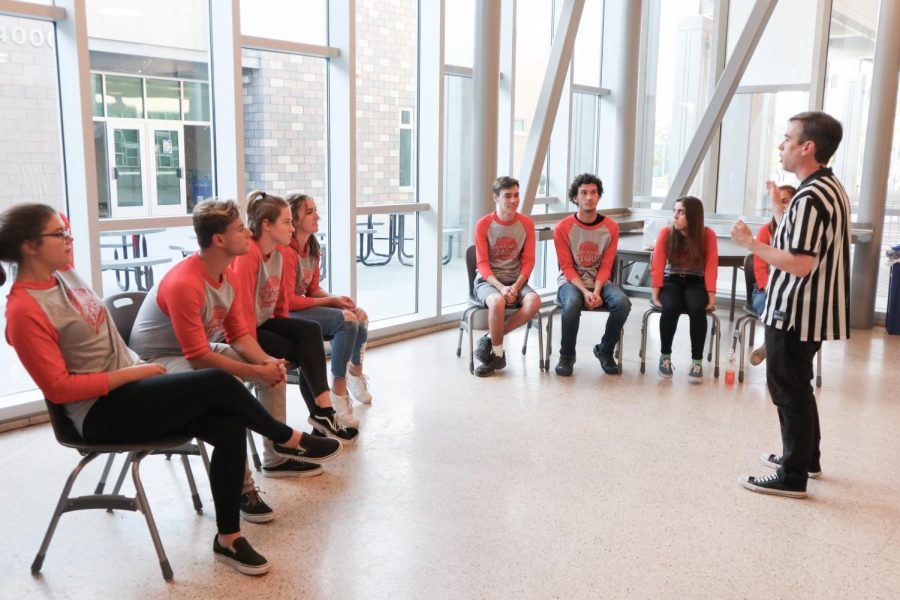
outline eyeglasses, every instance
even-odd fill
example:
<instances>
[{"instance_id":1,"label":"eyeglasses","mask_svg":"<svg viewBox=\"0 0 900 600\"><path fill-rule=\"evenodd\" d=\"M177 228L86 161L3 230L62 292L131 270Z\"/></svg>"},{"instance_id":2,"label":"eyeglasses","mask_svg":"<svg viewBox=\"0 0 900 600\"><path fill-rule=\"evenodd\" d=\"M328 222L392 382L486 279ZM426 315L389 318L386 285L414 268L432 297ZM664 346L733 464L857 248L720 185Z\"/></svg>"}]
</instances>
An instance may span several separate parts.
<instances>
[{"instance_id":1,"label":"eyeglasses","mask_svg":"<svg viewBox=\"0 0 900 600\"><path fill-rule=\"evenodd\" d=\"M55 237L64 240L69 240L74 238L71 232L67 230L62 230L60 231L40 234L39 237Z\"/></svg>"}]
</instances>

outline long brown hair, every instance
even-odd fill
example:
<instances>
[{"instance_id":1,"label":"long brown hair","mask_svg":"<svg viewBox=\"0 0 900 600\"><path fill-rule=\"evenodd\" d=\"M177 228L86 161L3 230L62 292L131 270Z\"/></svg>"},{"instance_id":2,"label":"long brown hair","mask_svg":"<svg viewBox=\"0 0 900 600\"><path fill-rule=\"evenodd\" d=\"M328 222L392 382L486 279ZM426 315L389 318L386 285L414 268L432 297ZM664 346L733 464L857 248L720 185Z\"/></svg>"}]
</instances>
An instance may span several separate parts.
<instances>
[{"instance_id":1,"label":"long brown hair","mask_svg":"<svg viewBox=\"0 0 900 600\"><path fill-rule=\"evenodd\" d=\"M303 217L297 213L302 212L305 208L307 201L312 200L311 196L301 193L292 193L287 198L291 213L292 219L295 223ZM314 259L319 259L320 255L320 245L318 240L315 235L310 235L307 241L305 251Z\"/></svg>"},{"instance_id":2,"label":"long brown hair","mask_svg":"<svg viewBox=\"0 0 900 600\"><path fill-rule=\"evenodd\" d=\"M686 196L676 200L676 203L681 203L685 211L685 216L687 224L683 234L679 234L672 224L666 243L666 253L670 262L685 260L686 266L704 268L706 252L704 214L702 202L698 198L691 196Z\"/></svg>"},{"instance_id":3,"label":"long brown hair","mask_svg":"<svg viewBox=\"0 0 900 600\"><path fill-rule=\"evenodd\" d=\"M796 194L796 188L791 185L782 185L778 187L778 191L786 191L790 193L792 197ZM768 226L769 233L774 234L777 227L777 222L774 215ZM779 200L780 203L780 197Z\"/></svg>"},{"instance_id":4,"label":"long brown hair","mask_svg":"<svg viewBox=\"0 0 900 600\"><path fill-rule=\"evenodd\" d=\"M283 209L288 207L288 203L281 197L269 194L263 191L256 190L249 193L246 198L247 204L247 213L248 227L251 231L254 240L259 240L262 233L262 223L267 220L271 223L275 223L278 219Z\"/></svg>"},{"instance_id":5,"label":"long brown hair","mask_svg":"<svg viewBox=\"0 0 900 600\"><path fill-rule=\"evenodd\" d=\"M4 211L0 216L0 261L14 264L20 266L23 259L22 252L22 245L28 241L33 241L39 246L43 240L41 235L45 226L50 219L56 217L57 211L49 205L37 203L21 203L13 206ZM0 264L0 285L4 284L8 278L5 271Z\"/></svg>"}]
</instances>

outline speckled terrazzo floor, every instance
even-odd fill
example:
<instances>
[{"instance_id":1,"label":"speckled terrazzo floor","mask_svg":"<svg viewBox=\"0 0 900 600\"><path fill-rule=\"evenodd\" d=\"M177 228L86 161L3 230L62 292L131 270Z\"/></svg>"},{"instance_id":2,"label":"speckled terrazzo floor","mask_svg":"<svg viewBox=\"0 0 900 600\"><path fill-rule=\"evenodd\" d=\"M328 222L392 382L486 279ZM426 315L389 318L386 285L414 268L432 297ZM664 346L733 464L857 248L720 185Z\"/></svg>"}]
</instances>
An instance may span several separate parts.
<instances>
[{"instance_id":1,"label":"speckled terrazzo floor","mask_svg":"<svg viewBox=\"0 0 900 600\"><path fill-rule=\"evenodd\" d=\"M57 446L47 424L0 435L1 502L0 598L896 598L900 583L900 387L900 337L887 336L882 328L854 333L852 341L825 345L823 386L818 392L823 433L823 479L810 482L807 501L768 497L741 490L735 481L740 473L765 473L757 455L780 450L776 413L765 393L764 370L748 367L746 382L730 387L710 376L699 387L687 383L687 322L675 337L675 379L665 382L654 373L659 341L653 322L647 375L640 375L637 354L643 302L638 300L626 326L624 375L604 376L589 350L602 331L604 317L584 318L574 378L538 373L536 344L525 357L513 352L506 372L483 381L467 374L467 359L455 357L456 331L451 330L370 350L367 357L376 403L358 410L364 425L360 443L318 477L298 480L257 478L278 518L267 525L244 524L244 534L274 564L271 573L260 578L245 577L213 561L211 544L215 529L208 486L198 461L194 468L207 511L194 514L179 463L153 457L144 461L144 483L176 578L172 584L163 582L143 519L135 513L80 512L63 515L39 578L28 571L66 476L78 459L75 452ZM79 487L86 494L95 484L100 465L88 468ZM302 403L294 390L288 420L302 424ZM523 334L514 332L507 346L520 346Z\"/></svg>"}]
</instances>

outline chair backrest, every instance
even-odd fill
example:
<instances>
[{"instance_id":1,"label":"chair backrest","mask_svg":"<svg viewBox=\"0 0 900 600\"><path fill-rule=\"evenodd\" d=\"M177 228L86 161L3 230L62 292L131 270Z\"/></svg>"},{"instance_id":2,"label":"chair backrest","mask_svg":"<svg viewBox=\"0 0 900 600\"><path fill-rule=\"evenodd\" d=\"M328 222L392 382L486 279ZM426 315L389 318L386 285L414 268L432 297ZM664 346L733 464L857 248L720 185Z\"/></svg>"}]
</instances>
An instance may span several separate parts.
<instances>
[{"instance_id":1,"label":"chair backrest","mask_svg":"<svg viewBox=\"0 0 900 600\"><path fill-rule=\"evenodd\" d=\"M744 267L743 265L746 288L746 293L747 303L751 302L753 287L756 282L754 270L754 254L748 254L744 260Z\"/></svg>"},{"instance_id":2,"label":"chair backrest","mask_svg":"<svg viewBox=\"0 0 900 600\"><path fill-rule=\"evenodd\" d=\"M128 344L133 325L139 310L143 302L147 295L147 292L125 292L105 297L103 301L111 317L124 341Z\"/></svg>"},{"instance_id":3,"label":"chair backrest","mask_svg":"<svg viewBox=\"0 0 900 600\"><path fill-rule=\"evenodd\" d=\"M468 276L468 288L469 296L472 297L474 290L474 281L476 274L476 246L473 244L468 247L466 253L466 264Z\"/></svg>"},{"instance_id":4,"label":"chair backrest","mask_svg":"<svg viewBox=\"0 0 900 600\"><path fill-rule=\"evenodd\" d=\"M66 414L62 405L55 404L45 399L45 403L47 408L50 421L56 438L59 443L64 446L77 448L84 445L84 441L75 428L73 423Z\"/></svg>"}]
</instances>

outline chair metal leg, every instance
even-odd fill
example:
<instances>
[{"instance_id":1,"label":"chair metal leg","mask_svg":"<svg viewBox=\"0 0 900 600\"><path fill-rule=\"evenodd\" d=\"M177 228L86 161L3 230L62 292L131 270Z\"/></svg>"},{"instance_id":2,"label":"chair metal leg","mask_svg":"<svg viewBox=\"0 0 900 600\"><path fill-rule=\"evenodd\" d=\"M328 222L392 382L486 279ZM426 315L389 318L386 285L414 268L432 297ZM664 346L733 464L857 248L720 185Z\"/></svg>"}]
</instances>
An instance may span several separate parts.
<instances>
[{"instance_id":1,"label":"chair metal leg","mask_svg":"<svg viewBox=\"0 0 900 600\"><path fill-rule=\"evenodd\" d=\"M529 334L531 329L533 325L533 319L531 319L527 322L526 327L525 334L523 342L522 350L521 351L522 355L525 355L527 351L527 346Z\"/></svg>"},{"instance_id":2,"label":"chair metal leg","mask_svg":"<svg viewBox=\"0 0 900 600\"><path fill-rule=\"evenodd\" d=\"M98 495L103 493L107 480L110 471L116 455L114 453L110 453L107 461L102 472L101 477L95 489L94 493Z\"/></svg>"},{"instance_id":3,"label":"chair metal leg","mask_svg":"<svg viewBox=\"0 0 900 600\"><path fill-rule=\"evenodd\" d=\"M93 460L99 455L97 452L90 452L77 464L66 481L55 510L52 516L41 545L37 554L31 566L31 571L34 575L40 572L48 548L61 516L66 509L69 503L69 495L76 479L85 466Z\"/></svg>"},{"instance_id":4,"label":"chair metal leg","mask_svg":"<svg viewBox=\"0 0 900 600\"><path fill-rule=\"evenodd\" d=\"M171 581L173 578L173 572L166 555L148 502L142 484L139 471L141 461L150 453L145 451L136 454L132 462L132 477L136 492L136 496L135 500L139 509L144 514L159 561L161 570L165 581Z\"/></svg>"},{"instance_id":5,"label":"chair metal leg","mask_svg":"<svg viewBox=\"0 0 900 600\"><path fill-rule=\"evenodd\" d=\"M461 356L461 352L463 336L463 331L465 320L461 317L459 326L458 345L456 351L457 358Z\"/></svg>"},{"instance_id":6,"label":"chair metal leg","mask_svg":"<svg viewBox=\"0 0 900 600\"><path fill-rule=\"evenodd\" d=\"M716 315L713 315L715 319L714 323L715 331L715 362L714 377L718 379L720 372L720 351L721 329L720 321Z\"/></svg>"},{"instance_id":7,"label":"chair metal leg","mask_svg":"<svg viewBox=\"0 0 900 600\"><path fill-rule=\"evenodd\" d=\"M821 387L822 383L822 358L821 347L817 354L816 379L816 388Z\"/></svg>"},{"instance_id":8,"label":"chair metal leg","mask_svg":"<svg viewBox=\"0 0 900 600\"><path fill-rule=\"evenodd\" d=\"M615 353L618 365L618 372L621 374L623 371L623 365L622 361L623 357L624 337L624 326L620 332L619 342Z\"/></svg>"},{"instance_id":9,"label":"chair metal leg","mask_svg":"<svg viewBox=\"0 0 900 600\"><path fill-rule=\"evenodd\" d=\"M649 317L653 312L660 312L652 307L643 313L641 331L641 345L639 351L639 355L641 359L640 372L645 374L647 336L647 332Z\"/></svg>"},{"instance_id":10,"label":"chair metal leg","mask_svg":"<svg viewBox=\"0 0 900 600\"><path fill-rule=\"evenodd\" d=\"M543 327L542 316L539 311L537 314L537 330L539 339L538 340L539 362L539 370L543 371L545 362L544 352L543 335Z\"/></svg>"},{"instance_id":11,"label":"chair metal leg","mask_svg":"<svg viewBox=\"0 0 900 600\"><path fill-rule=\"evenodd\" d=\"M547 317L547 323L546 330L547 338L544 356L544 371L549 373L549 364L552 353L552 343L553 325L554 317L559 310L555 305L548 314Z\"/></svg>"},{"instance_id":12,"label":"chair metal leg","mask_svg":"<svg viewBox=\"0 0 900 600\"><path fill-rule=\"evenodd\" d=\"M122 468L118 477L112 493L114 495L118 495L124 482L129 466L134 459L135 453L131 452L126 455ZM110 512L113 509L109 509Z\"/></svg>"},{"instance_id":13,"label":"chair metal leg","mask_svg":"<svg viewBox=\"0 0 900 600\"><path fill-rule=\"evenodd\" d=\"M470 311L467 318L467 323L469 343L469 369L471 374L474 374L474 350L473 327L473 315L474 311Z\"/></svg>"},{"instance_id":14,"label":"chair metal leg","mask_svg":"<svg viewBox=\"0 0 900 600\"><path fill-rule=\"evenodd\" d=\"M257 449L253 435L251 430L247 428L247 436L248 444L251 454L253 464L256 471L261 471L262 465Z\"/></svg>"},{"instance_id":15,"label":"chair metal leg","mask_svg":"<svg viewBox=\"0 0 900 600\"><path fill-rule=\"evenodd\" d=\"M183 465L188 483L195 511L199 514L203 514L203 505L198 492L188 457L185 453L181 455Z\"/></svg>"},{"instance_id":16,"label":"chair metal leg","mask_svg":"<svg viewBox=\"0 0 900 600\"><path fill-rule=\"evenodd\" d=\"M203 441L199 439L196 439L196 442L201 459L204 465L205 470L208 477L210 470L210 461L207 450Z\"/></svg>"}]
</instances>

